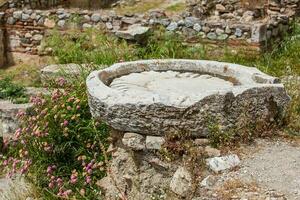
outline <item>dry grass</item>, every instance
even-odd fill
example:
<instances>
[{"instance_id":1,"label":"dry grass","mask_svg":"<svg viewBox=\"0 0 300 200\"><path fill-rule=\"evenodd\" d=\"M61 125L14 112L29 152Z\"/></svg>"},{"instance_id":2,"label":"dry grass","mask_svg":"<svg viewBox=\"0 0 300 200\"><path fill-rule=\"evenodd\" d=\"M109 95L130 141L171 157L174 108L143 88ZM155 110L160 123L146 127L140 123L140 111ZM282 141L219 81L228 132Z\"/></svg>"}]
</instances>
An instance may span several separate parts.
<instances>
[{"instance_id":1,"label":"dry grass","mask_svg":"<svg viewBox=\"0 0 300 200\"><path fill-rule=\"evenodd\" d=\"M1 69L0 72L0 78L3 78L7 76L12 77L13 81L16 83L21 84L24 86L34 86L38 85L40 81L39 76L39 70L40 70L39 66L35 65L21 64L13 66L12 66L6 69Z\"/></svg>"},{"instance_id":2,"label":"dry grass","mask_svg":"<svg viewBox=\"0 0 300 200\"><path fill-rule=\"evenodd\" d=\"M230 200L235 196L237 196L240 192L240 190L245 190L245 189L249 192L257 192L259 188L255 182L245 183L238 179L233 179L226 181L222 186L222 187L217 190L218 197L223 200Z\"/></svg>"},{"instance_id":3,"label":"dry grass","mask_svg":"<svg viewBox=\"0 0 300 200\"><path fill-rule=\"evenodd\" d=\"M139 2L129 6L119 7L115 9L118 13L122 14L135 13L144 13L152 9L160 8L162 4L166 1L164 0L146 0Z\"/></svg>"}]
</instances>

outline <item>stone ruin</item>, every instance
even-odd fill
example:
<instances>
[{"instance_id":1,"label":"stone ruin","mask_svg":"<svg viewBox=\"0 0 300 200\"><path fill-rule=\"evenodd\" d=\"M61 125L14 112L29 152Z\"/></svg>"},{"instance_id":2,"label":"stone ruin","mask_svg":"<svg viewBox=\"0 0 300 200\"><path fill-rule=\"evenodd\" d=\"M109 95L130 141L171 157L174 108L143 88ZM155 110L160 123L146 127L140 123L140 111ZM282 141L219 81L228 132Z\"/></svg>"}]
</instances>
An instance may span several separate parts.
<instances>
[{"instance_id":1,"label":"stone ruin","mask_svg":"<svg viewBox=\"0 0 300 200\"><path fill-rule=\"evenodd\" d=\"M100 10L68 9L68 6L61 1L52 1L60 7L43 5L43 9L36 8L35 2L47 2L45 1L33 1L31 6L27 1L11 0L0 6L0 18L1 24L0 39L4 42L0 44L0 65L2 65L10 58L19 58L18 54L45 55L51 55L51 49L44 48L43 41L50 31L54 29L64 33L69 29L75 29L82 30L94 28L127 40L138 42L148 40L145 36L158 26L162 26L169 32L175 32L183 36L185 42L191 44L198 43L205 44L214 48L226 46L237 51L241 50L249 54L256 54L271 48L271 43L280 41L292 28L291 24L294 20L295 16L299 14L300 0L288 0L282 1L270 0L269 3L259 3L263 1L229 0L186 0L187 11L169 16L162 10L151 10L145 13L126 13L122 15L112 11L108 12L104 10Z\"/></svg>"},{"instance_id":2,"label":"stone ruin","mask_svg":"<svg viewBox=\"0 0 300 200\"><path fill-rule=\"evenodd\" d=\"M92 72L87 79L90 109L94 117L103 121L112 128L111 139L112 144L107 152L112 152L112 158L109 176L99 181L99 186L105 190L107 199L112 199L118 194L125 195L130 199L150 199L157 195L161 195L170 199L201 197L201 188L206 180L198 181L202 176L227 170L240 164L239 158L234 154L220 157L220 151L210 147L207 139L214 133L210 131L211 121L207 119L214 118L217 126L225 132L242 123L249 125L262 121L266 126L280 121L290 99L283 86L278 79L267 75L254 68L233 64L210 61L182 60L149 60L120 63L99 71ZM177 150L181 149L181 154L174 159L166 149L171 146ZM192 139L183 150L179 143L188 138ZM193 149L195 157L191 158L187 156L189 149ZM202 167L203 159L206 167ZM207 154L205 158L203 151Z\"/></svg>"},{"instance_id":3,"label":"stone ruin","mask_svg":"<svg viewBox=\"0 0 300 200\"><path fill-rule=\"evenodd\" d=\"M26 0L28 1L20 0L8 0L6 4L5 2L4 5L8 8L15 8L42 9L47 9L59 6L69 7L73 8L90 9L98 9L107 7L111 5L118 0Z\"/></svg>"}]
</instances>

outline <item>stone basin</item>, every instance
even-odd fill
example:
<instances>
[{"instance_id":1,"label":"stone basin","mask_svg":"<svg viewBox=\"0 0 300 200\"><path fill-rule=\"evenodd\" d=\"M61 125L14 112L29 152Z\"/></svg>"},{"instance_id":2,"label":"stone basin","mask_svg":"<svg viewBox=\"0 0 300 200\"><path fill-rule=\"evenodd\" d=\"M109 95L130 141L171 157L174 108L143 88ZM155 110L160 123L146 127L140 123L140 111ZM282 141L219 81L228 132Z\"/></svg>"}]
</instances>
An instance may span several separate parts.
<instances>
[{"instance_id":1,"label":"stone basin","mask_svg":"<svg viewBox=\"0 0 300 200\"><path fill-rule=\"evenodd\" d=\"M102 120L115 129L120 131L162 136L170 132L178 131L201 137L209 134L208 127L212 117L222 127L226 128L235 126L242 120L249 120L249 123L258 120L270 123L280 118L283 114L289 101L289 97L279 79L265 74L257 69L234 64L213 61L195 60L149 60L119 63L100 71L93 71L87 79L87 83L91 112L95 118Z\"/></svg>"}]
</instances>

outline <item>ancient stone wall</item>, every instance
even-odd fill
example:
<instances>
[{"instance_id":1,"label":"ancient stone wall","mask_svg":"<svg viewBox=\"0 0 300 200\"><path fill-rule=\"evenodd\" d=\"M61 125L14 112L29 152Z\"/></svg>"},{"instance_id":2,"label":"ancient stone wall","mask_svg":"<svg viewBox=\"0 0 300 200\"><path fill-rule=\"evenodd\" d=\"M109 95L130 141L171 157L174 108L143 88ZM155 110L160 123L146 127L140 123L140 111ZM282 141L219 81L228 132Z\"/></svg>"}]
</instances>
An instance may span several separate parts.
<instances>
[{"instance_id":1,"label":"ancient stone wall","mask_svg":"<svg viewBox=\"0 0 300 200\"><path fill-rule=\"evenodd\" d=\"M131 25L139 24L142 26L152 27L161 26L165 27L167 31L181 33L188 43L198 41L215 45L224 44L228 46L241 47L257 52L265 48L270 40L281 38L290 28L289 23L293 18L299 6L299 0L294 0L282 1L282 4L271 2L266 11L260 7L253 9L245 8L247 2L243 4L236 0L226 1L207 1L199 0L193 1L189 0L190 10L189 11L175 17L168 17L163 11L152 11L145 14L126 15L120 16L113 12L82 10L76 11L60 8L56 8L45 10L26 8L26 4L19 4L14 1L10 1L7 7L3 6L1 16L2 26L2 32L5 33L4 43L0 49L6 48L8 52L18 52L30 54L49 54L49 51L41 48L41 43L48 30L55 29L64 31L70 28L81 30L89 28L103 29L117 36L123 35L123 31L127 31ZM197 10L201 11L202 15L198 15L193 11ZM64 2L62 1L52 1L55 2ZM206 4L202 2L211 2ZM267 14L267 18L263 16Z\"/></svg>"}]
</instances>

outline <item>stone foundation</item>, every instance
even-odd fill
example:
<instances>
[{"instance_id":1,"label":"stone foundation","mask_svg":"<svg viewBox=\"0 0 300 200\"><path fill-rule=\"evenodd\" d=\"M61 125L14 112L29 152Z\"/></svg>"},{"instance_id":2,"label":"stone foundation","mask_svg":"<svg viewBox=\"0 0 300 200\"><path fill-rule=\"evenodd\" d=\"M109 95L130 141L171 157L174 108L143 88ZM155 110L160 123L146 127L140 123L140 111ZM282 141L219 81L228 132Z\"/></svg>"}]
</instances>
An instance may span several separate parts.
<instances>
[{"instance_id":1,"label":"stone foundation","mask_svg":"<svg viewBox=\"0 0 300 200\"><path fill-rule=\"evenodd\" d=\"M240 161L236 155L228 155L221 157L221 152L217 149L211 147L207 139L186 140L166 141L164 137L150 136L144 136L134 133L119 133L115 132L111 135L114 141L109 150L112 155L112 159L109 168L109 176L99 181L98 184L105 192L105 199L111 200L117 197L125 197L129 200L144 199L148 200L153 199L168 199L172 200L189 199L205 198L205 188L209 186L213 174L230 170L239 165ZM181 151L175 148L184 148Z\"/></svg>"},{"instance_id":2,"label":"stone foundation","mask_svg":"<svg viewBox=\"0 0 300 200\"><path fill-rule=\"evenodd\" d=\"M298 13L299 7L299 1L286 1L280 4L272 2L268 5L253 8L242 5L237 0L233 3L214 1L206 5L203 0L188 2L189 7L189 11L173 16L168 16L162 11L153 11L143 14L136 14L118 15L114 12L83 10L71 10L60 8L50 8L47 10L38 10L33 5L30 9L28 5L23 6L13 3L8 6L2 6L3 13L1 14L2 30L7 32L4 46L10 52L19 52L29 54L41 54L39 55L51 54L51 49L43 49L42 41L50 30L57 29L63 32L69 29L75 29L82 30L90 28L96 28L114 34L119 37L131 40L136 40L135 33L140 31L146 27L154 29L158 26L163 26L167 31L176 32L184 36L186 42L198 42L212 44L225 44L234 48L239 47L259 52L266 49L272 41L280 40L291 28L290 23ZM136 26L144 27L137 30Z\"/></svg>"}]
</instances>

